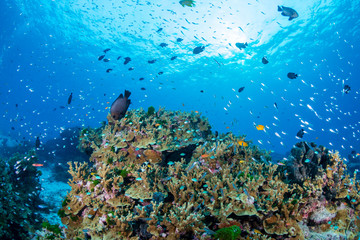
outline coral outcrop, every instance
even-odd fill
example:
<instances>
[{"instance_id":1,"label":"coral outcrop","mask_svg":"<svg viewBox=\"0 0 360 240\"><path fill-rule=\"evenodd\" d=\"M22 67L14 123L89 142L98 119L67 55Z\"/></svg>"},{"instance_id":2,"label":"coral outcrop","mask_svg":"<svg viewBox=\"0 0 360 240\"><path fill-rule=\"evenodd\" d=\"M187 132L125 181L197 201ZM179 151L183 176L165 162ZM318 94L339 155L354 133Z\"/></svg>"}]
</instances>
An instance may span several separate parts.
<instances>
[{"instance_id":1,"label":"coral outcrop","mask_svg":"<svg viewBox=\"0 0 360 240\"><path fill-rule=\"evenodd\" d=\"M229 236L233 239L305 239L318 233L325 232L355 240L360 229L360 208L359 183L346 174L346 166L337 154L303 141L295 146L288 161L277 164L272 163L268 153L260 150L242 137L235 136L230 133L219 136L212 134L208 121L198 113L190 113L166 111L161 108L157 111L132 110L120 121L115 121L108 115L109 124L104 127L98 137L93 136L91 141L86 135L95 131L82 130L82 145L93 150L90 159L94 164L90 167L87 163L69 163L72 179L69 183L73 189L68 194L59 212L68 239L220 239L224 236ZM232 234L228 229L236 231Z\"/></svg>"},{"instance_id":2,"label":"coral outcrop","mask_svg":"<svg viewBox=\"0 0 360 240\"><path fill-rule=\"evenodd\" d=\"M34 152L31 152L25 155L16 154L8 159L0 159L0 239L29 239L31 236L31 232L41 228L42 217L39 212L43 203L39 196L41 188L39 180L41 173L33 164L37 164L37 159Z\"/></svg>"}]
</instances>

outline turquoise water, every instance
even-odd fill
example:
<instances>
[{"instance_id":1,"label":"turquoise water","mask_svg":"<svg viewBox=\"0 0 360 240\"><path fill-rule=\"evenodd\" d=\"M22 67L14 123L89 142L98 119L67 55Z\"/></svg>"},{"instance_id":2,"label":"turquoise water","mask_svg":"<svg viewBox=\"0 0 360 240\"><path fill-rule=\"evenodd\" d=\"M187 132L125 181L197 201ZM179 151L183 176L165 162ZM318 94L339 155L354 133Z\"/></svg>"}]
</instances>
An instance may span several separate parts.
<instances>
[{"instance_id":1,"label":"turquoise water","mask_svg":"<svg viewBox=\"0 0 360 240\"><path fill-rule=\"evenodd\" d=\"M34 142L38 135L43 143L58 136L65 128L77 126L100 126L99 122L106 120L110 104L126 89L132 92L130 109L162 106L170 110L198 111L209 118L214 130L247 135L247 140L252 140L262 148L284 154L297 142L296 134L302 127L305 131L303 139L325 145L331 149L339 150L344 157L353 150L359 151L359 70L360 56L359 38L360 21L358 14L359 1L226 1L196 1L194 7L182 7L178 1L79 1L40 0L10 1L1 1L2 16L0 28L1 117L0 122L2 136L13 140ZM277 11L278 4L293 8L299 13L299 17L291 21ZM201 54L193 54L193 49L198 46L206 46ZM344 94L342 90L345 83L352 87L349 94ZM105 53L107 62L97 60L107 48L112 49ZM287 72L294 72L300 76L296 79L288 79ZM248 46L241 51L234 44L247 42ZM71 91L74 95L71 104L66 104ZM265 131L258 131L254 126L265 125ZM270 62L265 65L260 61L265 55ZM130 57L131 61L124 66L124 57ZM242 92L238 92L239 87L245 87ZM161 48L160 43L169 44Z\"/></svg>"}]
</instances>

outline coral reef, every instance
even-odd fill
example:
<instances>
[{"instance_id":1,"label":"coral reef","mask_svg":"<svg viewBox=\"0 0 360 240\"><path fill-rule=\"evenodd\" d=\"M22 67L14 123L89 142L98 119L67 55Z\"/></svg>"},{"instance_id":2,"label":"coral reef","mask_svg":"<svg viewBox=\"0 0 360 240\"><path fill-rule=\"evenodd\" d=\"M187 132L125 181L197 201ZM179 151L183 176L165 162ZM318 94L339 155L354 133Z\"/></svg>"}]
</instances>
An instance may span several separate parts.
<instances>
[{"instance_id":1,"label":"coral reef","mask_svg":"<svg viewBox=\"0 0 360 240\"><path fill-rule=\"evenodd\" d=\"M42 218L39 212L43 203L39 196L41 188L39 181L39 177L41 173L33 164L37 163L37 159L33 151L25 155L16 154L8 159L0 159L0 239L28 239L32 236L30 233L41 227Z\"/></svg>"},{"instance_id":2,"label":"coral reef","mask_svg":"<svg viewBox=\"0 0 360 240\"><path fill-rule=\"evenodd\" d=\"M344 236L350 239L355 239L360 229L360 186L356 179L346 175L346 166L338 154L306 142L298 143L293 149L288 161L277 164L271 163L270 153L260 150L242 136L237 137L230 133L219 136L212 134L207 120L198 113L190 113L166 111L162 108L149 114L142 109L129 111L125 117L119 121L115 121L108 115L109 124L99 130L83 130L80 146L93 149L90 159L94 164L90 166L86 163L69 163L72 179L69 183L72 188L63 202L59 215L66 226L65 232L68 239L218 239L224 238L237 239L306 239L324 231L330 236Z\"/></svg>"}]
</instances>

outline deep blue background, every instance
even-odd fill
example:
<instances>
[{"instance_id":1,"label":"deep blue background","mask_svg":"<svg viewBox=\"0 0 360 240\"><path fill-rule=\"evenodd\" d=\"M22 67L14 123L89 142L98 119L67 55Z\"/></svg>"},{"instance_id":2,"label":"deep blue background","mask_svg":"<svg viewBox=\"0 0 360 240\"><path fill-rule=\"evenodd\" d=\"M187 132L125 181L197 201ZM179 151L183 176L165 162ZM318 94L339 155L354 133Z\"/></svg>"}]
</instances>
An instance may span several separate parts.
<instances>
[{"instance_id":1,"label":"deep blue background","mask_svg":"<svg viewBox=\"0 0 360 240\"><path fill-rule=\"evenodd\" d=\"M306 129L305 140L313 141L339 151L345 158L352 149L360 150L359 131L360 21L358 15L359 1L303 1L295 3L291 1L249 1L245 4L235 0L219 2L197 1L194 8L183 7L176 1L158 1L154 3L146 1L107 1L105 7L101 1L42 1L0 1L2 15L0 29L0 90L1 102L0 134L14 139L35 141L36 136L41 136L42 141L57 137L65 128L75 126L100 126L99 122L104 121L114 99L126 89L131 90L132 108L164 107L171 110L198 111L208 118L214 130L244 135L264 149L285 153L299 140L295 138L297 131L302 128ZM300 17L290 22L277 11L277 4L292 7L299 12ZM105 56L111 60L107 63L97 60L105 48L112 48ZM250 46L241 51L235 47L235 42L247 42ZM196 56L191 49L201 45L205 45L205 51ZM349 94L342 94L343 82L353 88ZM287 78L287 72L299 73L299 78L292 80ZM266 125L266 132L256 130L256 124ZM263 65L260 59L266 55L271 63ZM69 106L66 99L73 91L73 101ZM133 58L129 64L123 65L126 56ZM147 61L157 59L156 63L148 65ZM159 47L161 42L168 43L167 47ZM180 43L175 42L178 37L185 39ZM236 91L241 87L246 87L242 93ZM320 117L308 108L308 103ZM113 72L105 73L107 68L112 68ZM171 56L178 56L176 60L170 61ZM278 110L273 106L276 101ZM142 76L145 80L139 81Z\"/></svg>"}]
</instances>

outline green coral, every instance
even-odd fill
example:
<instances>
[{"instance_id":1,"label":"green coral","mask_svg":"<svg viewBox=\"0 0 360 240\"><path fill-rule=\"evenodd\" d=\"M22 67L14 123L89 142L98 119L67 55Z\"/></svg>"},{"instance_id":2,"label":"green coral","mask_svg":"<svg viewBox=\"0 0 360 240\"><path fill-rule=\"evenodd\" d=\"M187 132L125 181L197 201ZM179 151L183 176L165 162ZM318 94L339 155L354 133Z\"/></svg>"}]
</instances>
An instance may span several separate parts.
<instances>
[{"instance_id":1,"label":"green coral","mask_svg":"<svg viewBox=\"0 0 360 240\"><path fill-rule=\"evenodd\" d=\"M214 239L225 240L235 240L240 236L241 232L240 226L234 225L233 226L225 228L220 229L216 231L216 232L214 235Z\"/></svg>"},{"instance_id":2,"label":"green coral","mask_svg":"<svg viewBox=\"0 0 360 240\"><path fill-rule=\"evenodd\" d=\"M154 114L155 112L155 108L152 106L151 105L148 109L147 114L147 116L150 116Z\"/></svg>"},{"instance_id":3,"label":"green coral","mask_svg":"<svg viewBox=\"0 0 360 240\"><path fill-rule=\"evenodd\" d=\"M42 225L42 227L55 234L61 234L61 230L59 226L59 224L56 224L52 225L48 222L43 222Z\"/></svg>"}]
</instances>

